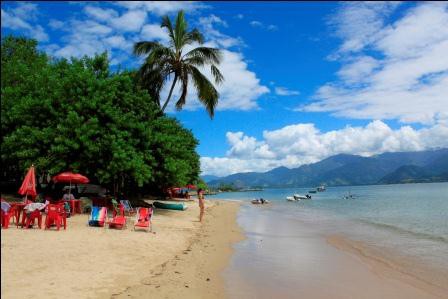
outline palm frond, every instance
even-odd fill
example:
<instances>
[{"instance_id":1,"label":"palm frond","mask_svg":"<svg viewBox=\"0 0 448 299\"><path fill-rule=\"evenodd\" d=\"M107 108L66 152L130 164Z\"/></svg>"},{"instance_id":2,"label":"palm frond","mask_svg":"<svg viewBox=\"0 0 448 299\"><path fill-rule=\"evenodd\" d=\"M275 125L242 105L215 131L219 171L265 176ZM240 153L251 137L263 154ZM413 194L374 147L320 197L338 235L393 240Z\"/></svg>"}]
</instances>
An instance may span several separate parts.
<instances>
[{"instance_id":1,"label":"palm frond","mask_svg":"<svg viewBox=\"0 0 448 299\"><path fill-rule=\"evenodd\" d=\"M179 12L177 16L174 30L175 36L174 41L175 39L175 45L176 51L180 53L184 45L183 43L185 34L186 34L187 30L187 26L188 26L185 19L184 12L183 10L179 11Z\"/></svg>"},{"instance_id":2,"label":"palm frond","mask_svg":"<svg viewBox=\"0 0 448 299\"><path fill-rule=\"evenodd\" d=\"M198 47L193 49L184 55L185 58L189 58L198 57L203 59L204 63L219 64L221 63L222 57L221 51L219 49L208 47Z\"/></svg>"},{"instance_id":3,"label":"palm frond","mask_svg":"<svg viewBox=\"0 0 448 299\"><path fill-rule=\"evenodd\" d=\"M133 53L138 56L150 53L154 48L161 46L158 42L150 41L142 41L134 44Z\"/></svg>"},{"instance_id":4,"label":"palm frond","mask_svg":"<svg viewBox=\"0 0 448 299\"><path fill-rule=\"evenodd\" d=\"M224 81L224 77L218 68L213 64L211 66L211 72L215 80L216 84L220 84Z\"/></svg>"},{"instance_id":5,"label":"palm frond","mask_svg":"<svg viewBox=\"0 0 448 299\"><path fill-rule=\"evenodd\" d=\"M204 43L204 37L197 29L193 29L193 30L185 34L183 43L184 45L191 44L195 42L202 44Z\"/></svg>"},{"instance_id":6,"label":"palm frond","mask_svg":"<svg viewBox=\"0 0 448 299\"><path fill-rule=\"evenodd\" d=\"M164 16L162 19L161 26L163 28L167 28L170 39L170 41L174 46L175 36L173 26L169 17L168 16Z\"/></svg>"},{"instance_id":7,"label":"palm frond","mask_svg":"<svg viewBox=\"0 0 448 299\"><path fill-rule=\"evenodd\" d=\"M214 87L212 83L194 66L190 66L189 71L192 77L200 102L203 103L210 117L213 118L214 114L215 107L217 106L219 95L218 91Z\"/></svg>"}]
</instances>

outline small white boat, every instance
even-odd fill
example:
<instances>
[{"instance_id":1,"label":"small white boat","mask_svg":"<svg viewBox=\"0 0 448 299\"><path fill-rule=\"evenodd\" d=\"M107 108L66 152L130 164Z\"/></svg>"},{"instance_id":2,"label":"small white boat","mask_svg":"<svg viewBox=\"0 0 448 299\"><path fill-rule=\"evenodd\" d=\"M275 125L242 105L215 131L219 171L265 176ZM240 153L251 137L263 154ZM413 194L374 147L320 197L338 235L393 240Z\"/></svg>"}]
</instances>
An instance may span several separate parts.
<instances>
[{"instance_id":1,"label":"small white boat","mask_svg":"<svg viewBox=\"0 0 448 299\"><path fill-rule=\"evenodd\" d=\"M255 199L250 202L253 204L267 204L271 203L267 200L261 199L262 198L258 199Z\"/></svg>"},{"instance_id":2,"label":"small white boat","mask_svg":"<svg viewBox=\"0 0 448 299\"><path fill-rule=\"evenodd\" d=\"M317 190L319 192L324 192L326 189L324 185L322 185L318 187Z\"/></svg>"},{"instance_id":3,"label":"small white boat","mask_svg":"<svg viewBox=\"0 0 448 299\"><path fill-rule=\"evenodd\" d=\"M296 201L296 199L294 197L290 196L289 196L285 198L289 201Z\"/></svg>"},{"instance_id":4,"label":"small white boat","mask_svg":"<svg viewBox=\"0 0 448 299\"><path fill-rule=\"evenodd\" d=\"M311 199L311 197L308 193L307 195L294 194L293 196L296 200L307 199Z\"/></svg>"}]
</instances>

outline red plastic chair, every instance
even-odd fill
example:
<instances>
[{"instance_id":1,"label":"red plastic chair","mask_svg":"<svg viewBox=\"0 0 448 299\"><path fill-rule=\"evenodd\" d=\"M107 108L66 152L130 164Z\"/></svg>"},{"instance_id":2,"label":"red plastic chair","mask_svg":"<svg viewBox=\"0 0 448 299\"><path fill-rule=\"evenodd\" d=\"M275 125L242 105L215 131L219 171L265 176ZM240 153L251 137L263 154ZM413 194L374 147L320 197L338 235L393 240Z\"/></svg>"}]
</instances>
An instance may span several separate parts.
<instances>
[{"instance_id":1,"label":"red plastic chair","mask_svg":"<svg viewBox=\"0 0 448 299\"><path fill-rule=\"evenodd\" d=\"M137 213L137 219L134 225L134 230L136 230L136 228L142 228L147 230L148 231L152 231L151 219L153 214L153 208L139 207Z\"/></svg>"},{"instance_id":2,"label":"red plastic chair","mask_svg":"<svg viewBox=\"0 0 448 299\"><path fill-rule=\"evenodd\" d=\"M58 230L59 230L61 225L63 225L65 231L66 227L66 215L63 206L56 204L51 204L47 206L48 210L45 221L45 229L50 229L50 227L54 224L56 225L57 229Z\"/></svg>"},{"instance_id":3,"label":"red plastic chair","mask_svg":"<svg viewBox=\"0 0 448 299\"><path fill-rule=\"evenodd\" d=\"M11 208L7 211L9 212L3 212L5 211L1 210L1 224L2 228L7 229L8 229L10 222L11 217L14 217L15 219L15 223L17 224L18 222L16 212L16 208L15 206L11 206Z\"/></svg>"},{"instance_id":4,"label":"red plastic chair","mask_svg":"<svg viewBox=\"0 0 448 299\"><path fill-rule=\"evenodd\" d=\"M29 214L25 212L23 213L22 222L22 228L26 228L27 229L31 227L29 226L34 226L34 223L37 218L39 230L40 228L41 230L42 220L42 215L40 211L39 210L35 210Z\"/></svg>"},{"instance_id":5,"label":"red plastic chair","mask_svg":"<svg viewBox=\"0 0 448 299\"><path fill-rule=\"evenodd\" d=\"M127 226L126 225L125 209L123 205L119 203L119 207L120 213L118 216L115 210L113 212L113 216L112 220L107 224L109 224L109 228L113 228L122 229Z\"/></svg>"}]
</instances>

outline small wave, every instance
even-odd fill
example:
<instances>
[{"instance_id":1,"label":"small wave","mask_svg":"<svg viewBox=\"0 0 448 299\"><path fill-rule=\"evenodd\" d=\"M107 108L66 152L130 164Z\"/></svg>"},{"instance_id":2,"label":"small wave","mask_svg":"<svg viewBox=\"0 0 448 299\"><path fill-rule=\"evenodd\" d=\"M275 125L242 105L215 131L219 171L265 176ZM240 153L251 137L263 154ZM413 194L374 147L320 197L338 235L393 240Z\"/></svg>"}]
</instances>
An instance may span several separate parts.
<instances>
[{"instance_id":1,"label":"small wave","mask_svg":"<svg viewBox=\"0 0 448 299\"><path fill-rule=\"evenodd\" d=\"M445 243L448 243L448 238L446 238L442 236L434 235L427 233L413 231L389 224L375 222L373 221L362 219L357 219L359 222L379 228L404 234L411 235L418 238L431 240L433 241L437 241Z\"/></svg>"}]
</instances>

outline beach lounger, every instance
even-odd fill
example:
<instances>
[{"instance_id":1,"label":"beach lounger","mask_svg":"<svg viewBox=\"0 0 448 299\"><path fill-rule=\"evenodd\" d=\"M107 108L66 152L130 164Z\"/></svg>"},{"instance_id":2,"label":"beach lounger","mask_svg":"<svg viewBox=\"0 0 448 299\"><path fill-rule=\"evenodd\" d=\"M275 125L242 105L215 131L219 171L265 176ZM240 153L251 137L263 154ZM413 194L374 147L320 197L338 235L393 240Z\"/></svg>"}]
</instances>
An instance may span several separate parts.
<instances>
[{"instance_id":1,"label":"beach lounger","mask_svg":"<svg viewBox=\"0 0 448 299\"><path fill-rule=\"evenodd\" d=\"M127 211L128 215L132 215L135 214L135 211L131 204L129 200L120 200L120 202L124 207L126 213Z\"/></svg>"},{"instance_id":2,"label":"beach lounger","mask_svg":"<svg viewBox=\"0 0 448 299\"><path fill-rule=\"evenodd\" d=\"M153 213L153 208L141 207L137 209L137 214L136 221L134 225L134 230L136 230L136 228L140 228L145 229L148 231L152 231L152 225L151 220Z\"/></svg>"},{"instance_id":3,"label":"beach lounger","mask_svg":"<svg viewBox=\"0 0 448 299\"><path fill-rule=\"evenodd\" d=\"M101 207L93 206L91 210L90 219L89 217L88 225L91 226L104 227L104 225L107 219L107 208L105 207Z\"/></svg>"},{"instance_id":4,"label":"beach lounger","mask_svg":"<svg viewBox=\"0 0 448 299\"><path fill-rule=\"evenodd\" d=\"M126 227L126 222L125 209L123 205L121 204L119 204L119 208L120 212L119 214L113 213L115 214L112 219L108 224L109 224L109 228L113 228L122 229L125 227Z\"/></svg>"}]
</instances>

